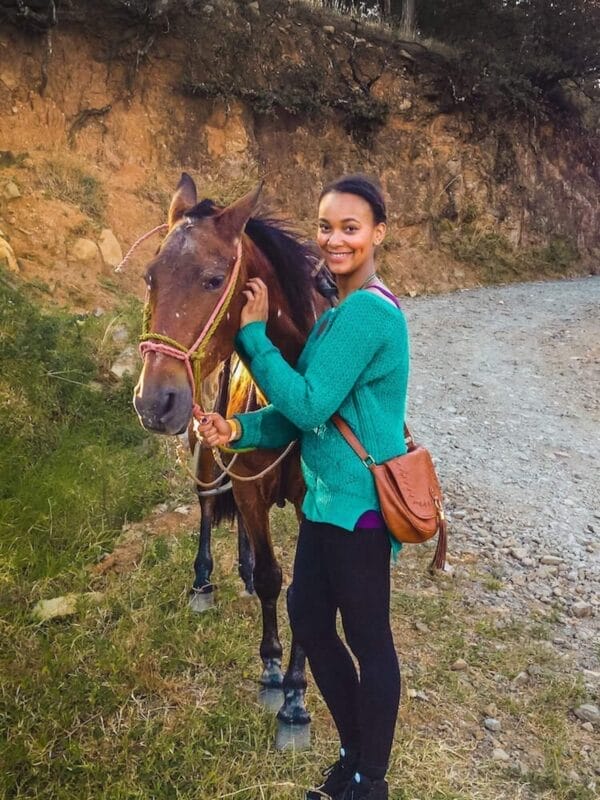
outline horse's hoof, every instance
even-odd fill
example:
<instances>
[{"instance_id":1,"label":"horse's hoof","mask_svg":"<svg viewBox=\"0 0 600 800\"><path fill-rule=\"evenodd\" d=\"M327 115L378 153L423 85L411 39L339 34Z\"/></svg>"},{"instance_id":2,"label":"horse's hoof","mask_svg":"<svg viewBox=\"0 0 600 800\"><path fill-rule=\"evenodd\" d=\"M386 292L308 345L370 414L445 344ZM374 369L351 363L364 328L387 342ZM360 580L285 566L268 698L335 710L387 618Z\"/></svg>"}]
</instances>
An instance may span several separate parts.
<instances>
[{"instance_id":1,"label":"horse's hoof","mask_svg":"<svg viewBox=\"0 0 600 800\"><path fill-rule=\"evenodd\" d=\"M271 713L276 714L279 710L284 700L284 696L283 691L279 688L265 687L261 687L258 694L258 699L261 706Z\"/></svg>"},{"instance_id":2,"label":"horse's hoof","mask_svg":"<svg viewBox=\"0 0 600 800\"><path fill-rule=\"evenodd\" d=\"M261 687L276 689L281 689L283 681L283 674L281 668L281 659L273 658L263 660L264 668L260 680Z\"/></svg>"},{"instance_id":3,"label":"horse's hoof","mask_svg":"<svg viewBox=\"0 0 600 800\"><path fill-rule=\"evenodd\" d=\"M214 593L212 590L208 592L203 592L200 590L192 589L189 594L188 602L190 609L196 613L202 613L215 607Z\"/></svg>"},{"instance_id":4,"label":"horse's hoof","mask_svg":"<svg viewBox=\"0 0 600 800\"><path fill-rule=\"evenodd\" d=\"M311 718L305 706L305 693L304 689L288 689L284 694L284 703L278 711L277 716L278 723L285 725L298 726L305 726L311 722Z\"/></svg>"},{"instance_id":5,"label":"horse's hoof","mask_svg":"<svg viewBox=\"0 0 600 800\"><path fill-rule=\"evenodd\" d=\"M277 750L291 749L297 751L310 749L310 731L311 727L310 724L296 725L291 725L278 721L275 744Z\"/></svg>"}]
</instances>

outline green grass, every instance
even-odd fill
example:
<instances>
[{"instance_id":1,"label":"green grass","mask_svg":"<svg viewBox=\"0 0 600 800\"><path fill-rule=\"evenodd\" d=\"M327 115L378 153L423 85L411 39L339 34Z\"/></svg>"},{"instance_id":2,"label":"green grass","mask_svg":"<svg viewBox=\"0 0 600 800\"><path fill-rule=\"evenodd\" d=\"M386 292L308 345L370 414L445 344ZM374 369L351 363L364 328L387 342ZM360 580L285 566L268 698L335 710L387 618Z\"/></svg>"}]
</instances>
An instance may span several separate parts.
<instances>
[{"instance_id":1,"label":"green grass","mask_svg":"<svg viewBox=\"0 0 600 800\"><path fill-rule=\"evenodd\" d=\"M218 607L198 617L186 605L196 544L192 523L185 516L177 536L153 515L146 523L142 561L125 574L96 575L91 569L100 555L115 548L123 522L139 517L169 491L194 503L191 487L176 483L159 441L143 434L130 407L131 384L115 388L102 381L112 352L105 321L40 311L22 290L0 280L1 431L0 494L0 797L15 800L186 800L199 797L215 800L297 800L335 754L336 738L330 718L310 679L308 701L313 718L312 751L297 753L274 750L275 719L258 704L260 611L257 602L240 596L235 535L222 528L213 537ZM546 645L552 634L552 618L530 617L498 625L493 608L466 600L496 598L497 586L484 571L433 581L427 574L428 548L408 546L393 571L392 619L397 647L403 661L404 693L390 770L391 800L507 800L534 797L546 800L592 800L593 765L581 752L594 738L582 731L569 710L586 698L584 686ZM519 772L491 761L491 744L482 737L482 718L492 703L502 724L501 745L512 753L522 747L527 770ZM61 593L99 591L100 600L82 599L75 615L41 624L32 615L33 604ZM295 545L296 521L289 508L272 513L275 548L288 579ZM534 663L537 667L526 686L513 687L514 676ZM134 304L124 307L115 320L136 327ZM289 643L282 596L280 606L282 636L287 653ZM463 672L450 669L458 657L468 662ZM574 768L583 778L575 784L567 775ZM427 624L428 631L414 629L416 620ZM426 693L428 701L413 696L414 689Z\"/></svg>"},{"instance_id":2,"label":"green grass","mask_svg":"<svg viewBox=\"0 0 600 800\"><path fill-rule=\"evenodd\" d=\"M156 439L151 439L140 427L131 408L132 385L129 381L113 387L104 381L101 348L103 333L101 321L58 312L45 313L5 276L0 278L0 405L2 412L0 419L0 524L3 572L22 587L23 581L66 582L58 577L66 571L78 571L82 563L95 560L103 550L110 547L125 518L137 518L168 491L164 462Z\"/></svg>"}]
</instances>

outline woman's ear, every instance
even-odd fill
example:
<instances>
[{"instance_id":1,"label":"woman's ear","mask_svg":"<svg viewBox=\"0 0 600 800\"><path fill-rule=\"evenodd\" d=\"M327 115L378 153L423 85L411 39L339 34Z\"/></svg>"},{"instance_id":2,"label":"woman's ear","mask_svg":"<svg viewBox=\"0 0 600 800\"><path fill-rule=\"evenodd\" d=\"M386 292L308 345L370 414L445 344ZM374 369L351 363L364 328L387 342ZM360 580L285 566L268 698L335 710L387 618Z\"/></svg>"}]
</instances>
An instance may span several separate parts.
<instances>
[{"instance_id":1,"label":"woman's ear","mask_svg":"<svg viewBox=\"0 0 600 800\"><path fill-rule=\"evenodd\" d=\"M387 227L385 223L381 222L375 226L374 237L374 244L377 246L381 244L385 238Z\"/></svg>"}]
</instances>

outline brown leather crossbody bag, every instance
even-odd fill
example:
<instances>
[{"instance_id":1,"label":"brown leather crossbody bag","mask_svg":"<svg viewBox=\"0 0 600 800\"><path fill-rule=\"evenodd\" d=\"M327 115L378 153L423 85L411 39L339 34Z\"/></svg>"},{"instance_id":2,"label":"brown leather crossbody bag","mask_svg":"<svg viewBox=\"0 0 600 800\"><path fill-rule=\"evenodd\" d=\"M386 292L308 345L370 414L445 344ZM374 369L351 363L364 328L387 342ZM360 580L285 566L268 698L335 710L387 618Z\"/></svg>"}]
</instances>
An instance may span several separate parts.
<instances>
[{"instance_id":1,"label":"brown leather crossbody bag","mask_svg":"<svg viewBox=\"0 0 600 800\"><path fill-rule=\"evenodd\" d=\"M443 498L440 485L430 453L426 448L415 443L407 426L403 426L408 450L406 454L391 459L378 465L365 449L347 424L339 414L334 414L332 420L342 435L373 475L384 521L391 534L401 543L421 543L438 534L437 547L429 569L444 569L446 560L447 529L443 506Z\"/></svg>"}]
</instances>

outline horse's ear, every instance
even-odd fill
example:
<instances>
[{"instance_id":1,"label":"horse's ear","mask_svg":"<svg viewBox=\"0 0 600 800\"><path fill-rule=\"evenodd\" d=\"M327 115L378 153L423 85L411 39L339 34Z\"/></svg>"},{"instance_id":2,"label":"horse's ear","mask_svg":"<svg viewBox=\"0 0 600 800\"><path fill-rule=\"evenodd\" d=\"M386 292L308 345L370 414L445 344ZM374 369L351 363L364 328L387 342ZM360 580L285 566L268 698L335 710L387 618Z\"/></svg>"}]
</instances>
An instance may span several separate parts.
<instances>
[{"instance_id":1,"label":"horse's ear","mask_svg":"<svg viewBox=\"0 0 600 800\"><path fill-rule=\"evenodd\" d=\"M246 224L254 212L258 204L259 197L263 186L262 181L257 187L227 207L216 217L215 221L219 229L224 236L235 243L240 239Z\"/></svg>"},{"instance_id":2,"label":"horse's ear","mask_svg":"<svg viewBox=\"0 0 600 800\"><path fill-rule=\"evenodd\" d=\"M182 174L169 208L168 219L169 227L172 227L183 215L197 204L197 192L195 184L190 175L184 172Z\"/></svg>"}]
</instances>

